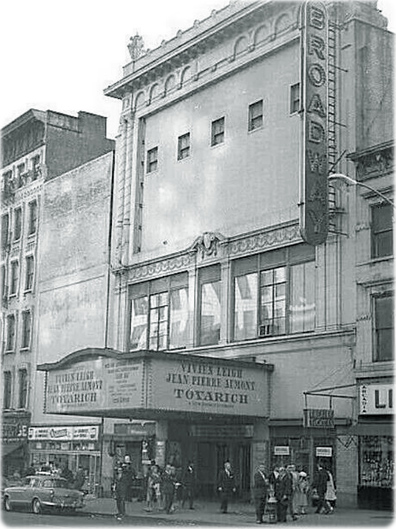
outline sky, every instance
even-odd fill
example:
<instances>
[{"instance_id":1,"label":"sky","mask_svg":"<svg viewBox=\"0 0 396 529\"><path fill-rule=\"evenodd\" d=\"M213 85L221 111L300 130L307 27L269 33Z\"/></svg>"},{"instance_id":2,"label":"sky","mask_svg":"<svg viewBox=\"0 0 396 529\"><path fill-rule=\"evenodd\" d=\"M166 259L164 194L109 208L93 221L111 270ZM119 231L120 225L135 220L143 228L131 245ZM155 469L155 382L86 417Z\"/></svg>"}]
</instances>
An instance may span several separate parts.
<instances>
[{"instance_id":1,"label":"sky","mask_svg":"<svg viewBox=\"0 0 396 529\"><path fill-rule=\"evenodd\" d=\"M153 49L159 46L162 41L172 39L180 29L185 30L192 26L194 21L207 18L214 9L218 10L229 4L228 0L114 0L110 1L98 0L13 0L2 3L0 10L0 62L2 78L0 85L0 129L31 108L56 111L76 116L80 110L107 116L108 137L114 138L117 133L121 105L120 101L104 96L103 89L122 78L122 67L130 61L127 45L130 37L138 33L143 37L146 48ZM396 32L396 11L393 0L378 0L378 7L389 20L389 30Z\"/></svg>"}]
</instances>

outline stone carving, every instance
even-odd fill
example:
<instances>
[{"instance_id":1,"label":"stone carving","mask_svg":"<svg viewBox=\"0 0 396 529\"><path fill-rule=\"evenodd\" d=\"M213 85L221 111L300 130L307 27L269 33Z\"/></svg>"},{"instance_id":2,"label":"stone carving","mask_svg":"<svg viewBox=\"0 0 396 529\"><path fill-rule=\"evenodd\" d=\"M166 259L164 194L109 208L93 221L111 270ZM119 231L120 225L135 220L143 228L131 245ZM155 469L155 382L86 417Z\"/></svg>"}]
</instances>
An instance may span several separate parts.
<instances>
[{"instance_id":1,"label":"stone carving","mask_svg":"<svg viewBox=\"0 0 396 529\"><path fill-rule=\"evenodd\" d=\"M127 47L131 57L132 61L136 60L140 57L145 54L143 38L138 34L137 34L133 37L131 37Z\"/></svg>"},{"instance_id":2,"label":"stone carving","mask_svg":"<svg viewBox=\"0 0 396 529\"><path fill-rule=\"evenodd\" d=\"M218 244L224 240L223 236L217 233L213 232L205 232L195 240L191 248L192 251L200 251L202 259L206 256L216 256L217 254Z\"/></svg>"}]
</instances>

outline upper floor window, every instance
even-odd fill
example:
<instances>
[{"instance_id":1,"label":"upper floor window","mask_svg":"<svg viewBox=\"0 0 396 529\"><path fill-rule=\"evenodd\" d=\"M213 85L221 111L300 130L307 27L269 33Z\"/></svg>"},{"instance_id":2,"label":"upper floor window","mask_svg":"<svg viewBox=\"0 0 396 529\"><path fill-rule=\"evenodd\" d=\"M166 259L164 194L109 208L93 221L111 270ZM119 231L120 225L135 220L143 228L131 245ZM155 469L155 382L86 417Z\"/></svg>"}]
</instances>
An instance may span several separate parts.
<instances>
[{"instance_id":1,"label":"upper floor window","mask_svg":"<svg viewBox=\"0 0 396 529\"><path fill-rule=\"evenodd\" d=\"M263 123L263 100L261 100L249 105L248 122L248 131L252 131L262 127Z\"/></svg>"},{"instance_id":2,"label":"upper floor window","mask_svg":"<svg viewBox=\"0 0 396 529\"><path fill-rule=\"evenodd\" d=\"M372 236L372 258L379 258L393 255L393 235L392 222L393 208L389 203L384 205L376 206L372 207L372 228L371 232Z\"/></svg>"},{"instance_id":3,"label":"upper floor window","mask_svg":"<svg viewBox=\"0 0 396 529\"><path fill-rule=\"evenodd\" d=\"M234 340L242 340L288 333L304 332L313 330L315 323L315 272L314 251L307 245L299 245L288 249L277 250L256 256L237 260L233 263L234 291L234 332L233 336Z\"/></svg>"},{"instance_id":4,"label":"upper floor window","mask_svg":"<svg viewBox=\"0 0 396 529\"><path fill-rule=\"evenodd\" d=\"M181 160L190 156L190 133L186 133L178 138L178 160Z\"/></svg>"},{"instance_id":5,"label":"upper floor window","mask_svg":"<svg viewBox=\"0 0 396 529\"><path fill-rule=\"evenodd\" d=\"M23 311L22 314L22 328L21 347L22 349L26 349L30 347L31 335L32 321L31 312L29 311Z\"/></svg>"},{"instance_id":6,"label":"upper floor window","mask_svg":"<svg viewBox=\"0 0 396 529\"><path fill-rule=\"evenodd\" d=\"M37 201L35 200L31 202L30 202L28 206L29 215L28 224L28 235L31 235L37 232Z\"/></svg>"},{"instance_id":7,"label":"upper floor window","mask_svg":"<svg viewBox=\"0 0 396 529\"><path fill-rule=\"evenodd\" d=\"M198 324L198 341L199 345L211 345L218 344L220 340L221 303L221 270L220 266L214 266L199 269L199 301Z\"/></svg>"},{"instance_id":8,"label":"upper floor window","mask_svg":"<svg viewBox=\"0 0 396 529\"><path fill-rule=\"evenodd\" d=\"M15 346L15 330L16 326L15 317L14 313L7 316L6 324L7 322L6 329L6 351L13 351Z\"/></svg>"},{"instance_id":9,"label":"upper floor window","mask_svg":"<svg viewBox=\"0 0 396 529\"><path fill-rule=\"evenodd\" d=\"M22 226L22 208L19 207L14 210L14 240L16 241L20 239L21 238Z\"/></svg>"},{"instance_id":10,"label":"upper floor window","mask_svg":"<svg viewBox=\"0 0 396 529\"><path fill-rule=\"evenodd\" d=\"M18 285L19 277L19 264L17 260L11 262L11 272L10 291L10 295L14 295L17 294Z\"/></svg>"},{"instance_id":11,"label":"upper floor window","mask_svg":"<svg viewBox=\"0 0 396 529\"><path fill-rule=\"evenodd\" d=\"M7 248L9 240L8 241L9 235L9 215L7 214L3 214L1 220L1 246L3 251Z\"/></svg>"},{"instance_id":12,"label":"upper floor window","mask_svg":"<svg viewBox=\"0 0 396 529\"><path fill-rule=\"evenodd\" d=\"M157 170L158 166L158 147L155 147L147 151L147 173L149 173Z\"/></svg>"},{"instance_id":13,"label":"upper floor window","mask_svg":"<svg viewBox=\"0 0 396 529\"><path fill-rule=\"evenodd\" d=\"M383 361L390 361L394 359L394 297L390 293L389 295L378 297L374 297L374 322L375 328L374 361L380 362Z\"/></svg>"},{"instance_id":14,"label":"upper floor window","mask_svg":"<svg viewBox=\"0 0 396 529\"><path fill-rule=\"evenodd\" d=\"M290 114L293 114L299 112L300 108L300 85L301 84L297 83L290 87Z\"/></svg>"},{"instance_id":15,"label":"upper floor window","mask_svg":"<svg viewBox=\"0 0 396 529\"><path fill-rule=\"evenodd\" d=\"M0 284L1 288L1 294L0 292L1 298L2 299L3 299L7 297L6 286L6 269L5 265L1 265L1 280Z\"/></svg>"},{"instance_id":16,"label":"upper floor window","mask_svg":"<svg viewBox=\"0 0 396 529\"><path fill-rule=\"evenodd\" d=\"M32 168L33 174L32 179L35 180L41 175L40 162L40 155L37 155L33 157L32 162Z\"/></svg>"},{"instance_id":17,"label":"upper floor window","mask_svg":"<svg viewBox=\"0 0 396 529\"><path fill-rule=\"evenodd\" d=\"M25 291L29 291L32 290L33 286L34 276L34 257L32 256L27 256L25 262L26 266L25 275Z\"/></svg>"},{"instance_id":18,"label":"upper floor window","mask_svg":"<svg viewBox=\"0 0 396 529\"><path fill-rule=\"evenodd\" d=\"M182 273L153 281L132 286L131 291L131 314L130 337L130 350L148 349L155 350L173 349L187 346L189 316L188 309L188 282L187 274Z\"/></svg>"},{"instance_id":19,"label":"upper floor window","mask_svg":"<svg viewBox=\"0 0 396 529\"><path fill-rule=\"evenodd\" d=\"M214 146L224 142L225 128L225 118L223 117L219 119L212 122L211 137L211 145Z\"/></svg>"},{"instance_id":20,"label":"upper floor window","mask_svg":"<svg viewBox=\"0 0 396 529\"><path fill-rule=\"evenodd\" d=\"M28 374L26 369L19 369L19 385L18 404L18 408L23 409L21 408L26 408L27 404L28 386Z\"/></svg>"},{"instance_id":21,"label":"upper floor window","mask_svg":"<svg viewBox=\"0 0 396 529\"><path fill-rule=\"evenodd\" d=\"M4 371L3 374L3 408L5 409L9 409L11 408L12 398L12 375L11 371Z\"/></svg>"}]
</instances>

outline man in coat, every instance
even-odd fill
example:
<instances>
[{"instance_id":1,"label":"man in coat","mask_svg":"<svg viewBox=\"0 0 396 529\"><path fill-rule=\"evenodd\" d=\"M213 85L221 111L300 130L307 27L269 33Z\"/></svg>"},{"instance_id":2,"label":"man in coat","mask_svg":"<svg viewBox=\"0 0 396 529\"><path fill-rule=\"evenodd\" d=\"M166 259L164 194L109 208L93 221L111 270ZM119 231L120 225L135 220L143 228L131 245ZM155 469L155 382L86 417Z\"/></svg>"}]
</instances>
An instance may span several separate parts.
<instances>
[{"instance_id":1,"label":"man in coat","mask_svg":"<svg viewBox=\"0 0 396 529\"><path fill-rule=\"evenodd\" d=\"M263 517L265 510L266 503L268 490L268 481L266 477L264 472L265 468L264 464L260 464L254 476L254 496L256 516L256 524L263 524Z\"/></svg>"},{"instance_id":2,"label":"man in coat","mask_svg":"<svg viewBox=\"0 0 396 529\"><path fill-rule=\"evenodd\" d=\"M167 514L171 514L175 490L175 484L174 469L171 464L167 464L164 473L162 474L161 491L164 501L164 509Z\"/></svg>"},{"instance_id":3,"label":"man in coat","mask_svg":"<svg viewBox=\"0 0 396 529\"><path fill-rule=\"evenodd\" d=\"M321 513L323 508L326 515L331 512L329 506L325 500L325 496L327 489L327 483L329 476L327 470L323 468L322 464L317 464L317 472L314 479L313 486L317 491L319 497L317 507L315 513Z\"/></svg>"},{"instance_id":4,"label":"man in coat","mask_svg":"<svg viewBox=\"0 0 396 529\"><path fill-rule=\"evenodd\" d=\"M191 461L184 473L182 480L183 488L184 486L183 493L182 507L184 507L184 503L188 498L189 504L189 508L194 509L193 505L195 493L195 484L196 480L194 464Z\"/></svg>"},{"instance_id":5,"label":"man in coat","mask_svg":"<svg viewBox=\"0 0 396 529\"><path fill-rule=\"evenodd\" d=\"M221 504L220 508L222 513L227 513L228 503L232 497L232 493L235 493L236 491L235 477L232 471L230 462L226 461L224 464L224 469L221 470L218 477L218 490L220 493Z\"/></svg>"},{"instance_id":6,"label":"man in coat","mask_svg":"<svg viewBox=\"0 0 396 529\"><path fill-rule=\"evenodd\" d=\"M290 501L292 494L292 479L290 475L284 467L279 467L279 475L275 483L275 497L277 501L277 516L279 522L287 522L287 511Z\"/></svg>"},{"instance_id":7,"label":"man in coat","mask_svg":"<svg viewBox=\"0 0 396 529\"><path fill-rule=\"evenodd\" d=\"M125 503L128 497L129 491L129 485L130 483L128 473L124 469L122 465L119 465L116 470L114 488L117 510L116 519L120 520L124 517L125 513Z\"/></svg>"}]
</instances>

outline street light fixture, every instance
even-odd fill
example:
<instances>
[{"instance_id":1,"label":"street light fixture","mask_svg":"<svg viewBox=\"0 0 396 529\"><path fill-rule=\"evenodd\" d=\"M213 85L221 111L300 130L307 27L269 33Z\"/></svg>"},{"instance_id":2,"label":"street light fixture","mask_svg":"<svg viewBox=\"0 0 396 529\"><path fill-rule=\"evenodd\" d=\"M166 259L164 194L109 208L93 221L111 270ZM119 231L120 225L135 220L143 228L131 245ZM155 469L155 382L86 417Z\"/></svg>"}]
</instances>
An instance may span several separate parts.
<instances>
[{"instance_id":1,"label":"street light fixture","mask_svg":"<svg viewBox=\"0 0 396 529\"><path fill-rule=\"evenodd\" d=\"M348 176L341 173L333 173L328 176L328 180L331 184L332 181L339 180L344 181L348 185L360 186L366 188L374 193L380 197L394 208L396 208L394 204L390 199L380 192L372 187L362 182L357 181Z\"/></svg>"}]
</instances>

